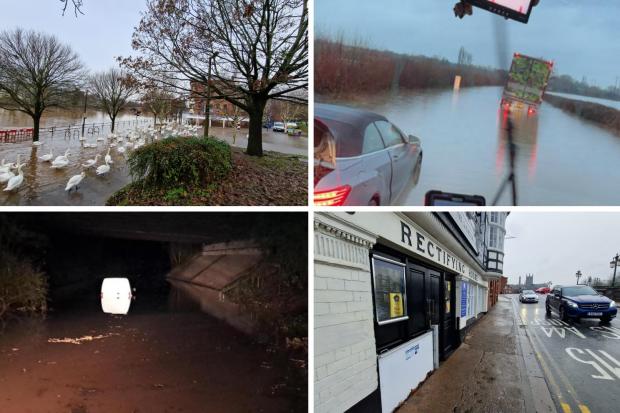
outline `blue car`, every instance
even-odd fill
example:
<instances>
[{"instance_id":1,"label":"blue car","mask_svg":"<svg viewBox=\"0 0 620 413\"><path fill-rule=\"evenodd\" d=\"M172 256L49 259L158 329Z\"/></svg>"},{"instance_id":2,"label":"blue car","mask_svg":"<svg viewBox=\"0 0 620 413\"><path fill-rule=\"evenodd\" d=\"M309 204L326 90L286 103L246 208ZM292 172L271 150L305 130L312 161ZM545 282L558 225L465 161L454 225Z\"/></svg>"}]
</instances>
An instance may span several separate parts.
<instances>
[{"instance_id":1,"label":"blue car","mask_svg":"<svg viewBox=\"0 0 620 413\"><path fill-rule=\"evenodd\" d=\"M545 303L547 315L551 315L552 312L556 312L562 320L567 321L571 319L590 318L598 318L603 322L607 323L617 315L616 303L612 300L600 294L590 287L583 285L577 285L573 286L555 286L550 294L548 295Z\"/></svg>"}]
</instances>

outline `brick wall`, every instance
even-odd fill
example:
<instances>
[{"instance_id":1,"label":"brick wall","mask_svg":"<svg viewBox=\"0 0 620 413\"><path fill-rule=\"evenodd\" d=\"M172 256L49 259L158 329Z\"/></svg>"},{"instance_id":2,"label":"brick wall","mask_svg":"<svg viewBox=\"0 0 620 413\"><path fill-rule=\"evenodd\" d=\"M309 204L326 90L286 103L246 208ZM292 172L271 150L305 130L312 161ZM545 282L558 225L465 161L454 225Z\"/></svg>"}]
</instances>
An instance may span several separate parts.
<instances>
[{"instance_id":1,"label":"brick wall","mask_svg":"<svg viewBox=\"0 0 620 413\"><path fill-rule=\"evenodd\" d=\"M341 412L351 407L374 391L378 386L371 289L369 249L372 241L337 230L333 227L317 226L315 233L315 363L315 412Z\"/></svg>"}]
</instances>

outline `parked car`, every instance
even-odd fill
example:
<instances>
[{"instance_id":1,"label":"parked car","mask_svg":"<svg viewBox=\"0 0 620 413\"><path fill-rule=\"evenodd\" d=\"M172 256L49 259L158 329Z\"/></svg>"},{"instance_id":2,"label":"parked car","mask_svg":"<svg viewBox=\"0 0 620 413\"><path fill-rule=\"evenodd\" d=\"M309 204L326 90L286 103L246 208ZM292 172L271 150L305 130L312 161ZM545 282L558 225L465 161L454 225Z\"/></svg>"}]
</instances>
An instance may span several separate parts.
<instances>
[{"instance_id":1,"label":"parked car","mask_svg":"<svg viewBox=\"0 0 620 413\"><path fill-rule=\"evenodd\" d=\"M556 312L562 320L567 321L572 318L576 319L583 318L598 318L604 322L609 322L612 318L616 317L617 311L616 305L614 301L600 294L590 287L583 285L576 285L574 286L555 286L552 291L547 297L545 303L547 315L551 315L552 312Z\"/></svg>"},{"instance_id":2,"label":"parked car","mask_svg":"<svg viewBox=\"0 0 620 413\"><path fill-rule=\"evenodd\" d=\"M316 104L314 126L314 204L318 206L362 205L388 205L394 202L404 189L417 185L420 176L423 155L420 139L411 135L407 136L396 126L387 120L384 116L371 112L334 105Z\"/></svg>"},{"instance_id":3,"label":"parked car","mask_svg":"<svg viewBox=\"0 0 620 413\"><path fill-rule=\"evenodd\" d=\"M282 122L274 122L273 125L272 130L275 132L285 132L285 130L286 128L284 123Z\"/></svg>"},{"instance_id":4,"label":"parked car","mask_svg":"<svg viewBox=\"0 0 620 413\"><path fill-rule=\"evenodd\" d=\"M105 278L102 283L101 290L101 304L103 312L111 314L127 314L134 296L129 280L126 278Z\"/></svg>"},{"instance_id":5,"label":"parked car","mask_svg":"<svg viewBox=\"0 0 620 413\"><path fill-rule=\"evenodd\" d=\"M542 287L535 290L535 292L539 294L549 294L551 290L549 287Z\"/></svg>"},{"instance_id":6,"label":"parked car","mask_svg":"<svg viewBox=\"0 0 620 413\"><path fill-rule=\"evenodd\" d=\"M524 290L520 293L519 297L519 301L522 303L538 303L539 299L538 300L538 296L534 291L530 290Z\"/></svg>"}]
</instances>

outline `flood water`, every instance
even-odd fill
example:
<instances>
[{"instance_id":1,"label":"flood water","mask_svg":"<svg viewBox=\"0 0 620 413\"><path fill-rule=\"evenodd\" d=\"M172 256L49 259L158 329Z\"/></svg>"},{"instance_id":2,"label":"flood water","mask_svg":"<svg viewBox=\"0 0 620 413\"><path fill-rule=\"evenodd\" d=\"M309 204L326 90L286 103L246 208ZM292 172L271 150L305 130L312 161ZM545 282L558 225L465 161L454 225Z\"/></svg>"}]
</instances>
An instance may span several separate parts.
<instances>
[{"instance_id":1,"label":"flood water","mask_svg":"<svg viewBox=\"0 0 620 413\"><path fill-rule=\"evenodd\" d=\"M103 176L97 176L95 172L96 168L83 169L82 164L100 154L96 166L102 165L111 141L106 138L110 132L108 116L101 112L88 112L85 131L87 139L85 143L97 144L97 148L85 148L79 138L81 131L82 113L66 111L54 111L42 120L41 146L33 146L31 141L12 143L0 143L0 160L4 159L8 162L16 162L18 154L22 163L26 163L23 169L24 181L19 191L7 192L2 191L7 184L0 185L0 205L46 206L50 205L71 206L103 206L108 198L131 181L126 161L129 150L121 155L115 146L109 149L114 163L109 173ZM307 156L308 137L291 137L286 134L263 130L264 150ZM31 127L31 119L23 114L0 110L0 129L8 129L18 127ZM247 144L247 129L238 130L234 145L232 139L233 128L212 127L209 134L219 137L232 145L245 148ZM143 117L137 118L129 113L118 117L116 132L123 133L152 124L152 119ZM42 162L38 158L51 151L55 157L63 154L69 148L69 166L61 169L51 169L51 162ZM65 192L65 186L72 176L80 174L84 169L87 174L78 191ZM66 128L72 125L76 127L66 134ZM53 125L56 129L53 134L50 129ZM98 142L96 138L105 138Z\"/></svg>"},{"instance_id":2,"label":"flood water","mask_svg":"<svg viewBox=\"0 0 620 413\"><path fill-rule=\"evenodd\" d=\"M459 93L451 90L428 91L370 98L356 104L384 115L408 134L412 134L421 138L424 157L419 184L414 188L406 189L396 201L395 205L421 205L424 201L424 194L432 189L458 193L483 195L491 203L508 172L507 141L502 127L503 115L498 109L502 88L497 87L463 88ZM517 146L516 171L519 205L620 205L620 192L615 188L620 180L620 137L596 125L544 103L536 116L514 115L515 141ZM507 190L499 201L499 205L509 205L513 202Z\"/></svg>"}]
</instances>

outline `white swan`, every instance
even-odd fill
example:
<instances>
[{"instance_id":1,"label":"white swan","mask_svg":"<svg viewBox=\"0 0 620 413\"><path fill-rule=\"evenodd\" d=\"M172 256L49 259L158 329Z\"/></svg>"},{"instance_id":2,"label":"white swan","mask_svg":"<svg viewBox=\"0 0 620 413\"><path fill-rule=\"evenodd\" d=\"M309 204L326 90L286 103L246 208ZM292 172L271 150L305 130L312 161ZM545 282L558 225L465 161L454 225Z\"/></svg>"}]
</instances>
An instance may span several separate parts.
<instances>
[{"instance_id":1,"label":"white swan","mask_svg":"<svg viewBox=\"0 0 620 413\"><path fill-rule=\"evenodd\" d=\"M42 156L38 158L43 162L48 162L52 160L54 156L53 153L53 149L50 149L50 150L49 154L42 155Z\"/></svg>"},{"instance_id":2,"label":"white swan","mask_svg":"<svg viewBox=\"0 0 620 413\"><path fill-rule=\"evenodd\" d=\"M43 143L39 141L35 141L34 143L33 141L33 146L36 147L43 145Z\"/></svg>"},{"instance_id":3,"label":"white swan","mask_svg":"<svg viewBox=\"0 0 620 413\"><path fill-rule=\"evenodd\" d=\"M117 147L117 152L121 154L125 153L126 152L126 148L122 146L118 146L120 147Z\"/></svg>"},{"instance_id":4,"label":"white swan","mask_svg":"<svg viewBox=\"0 0 620 413\"><path fill-rule=\"evenodd\" d=\"M5 183L15 176L15 174L9 170L4 171L6 172L0 172L0 183Z\"/></svg>"},{"instance_id":5,"label":"white swan","mask_svg":"<svg viewBox=\"0 0 620 413\"><path fill-rule=\"evenodd\" d=\"M24 179L24 174L23 176L22 167L26 164L20 164L18 167L18 175L14 176L13 177L9 179L7 186L4 190L5 191L9 191L18 190L19 188L22 184Z\"/></svg>"},{"instance_id":6,"label":"white swan","mask_svg":"<svg viewBox=\"0 0 620 413\"><path fill-rule=\"evenodd\" d=\"M85 172L82 172L81 174L73 176L70 178L66 186L65 191L69 191L70 192L74 187L76 191L79 189L79 185L85 177L86 176Z\"/></svg>"},{"instance_id":7,"label":"white swan","mask_svg":"<svg viewBox=\"0 0 620 413\"><path fill-rule=\"evenodd\" d=\"M19 167L20 163L21 155L19 154L18 153L17 158L15 163L10 163L8 164L9 168L15 170Z\"/></svg>"},{"instance_id":8,"label":"white swan","mask_svg":"<svg viewBox=\"0 0 620 413\"><path fill-rule=\"evenodd\" d=\"M112 164L114 163L111 157L110 152L111 148L109 147L104 159L107 164Z\"/></svg>"},{"instance_id":9,"label":"white swan","mask_svg":"<svg viewBox=\"0 0 620 413\"><path fill-rule=\"evenodd\" d=\"M96 170L96 174L99 176L106 174L110 171L110 167L108 163L107 162L103 165L100 165Z\"/></svg>"},{"instance_id":10,"label":"white swan","mask_svg":"<svg viewBox=\"0 0 620 413\"><path fill-rule=\"evenodd\" d=\"M69 153L70 153L68 148L64 155L59 156L55 158L52 164L51 168L58 169L60 169L66 167L69 163L68 157Z\"/></svg>"},{"instance_id":11,"label":"white swan","mask_svg":"<svg viewBox=\"0 0 620 413\"><path fill-rule=\"evenodd\" d=\"M81 165L85 168L89 168L92 167L96 164L98 160L101 155L99 154L97 154L94 159L90 159L88 160L83 164Z\"/></svg>"}]
</instances>

